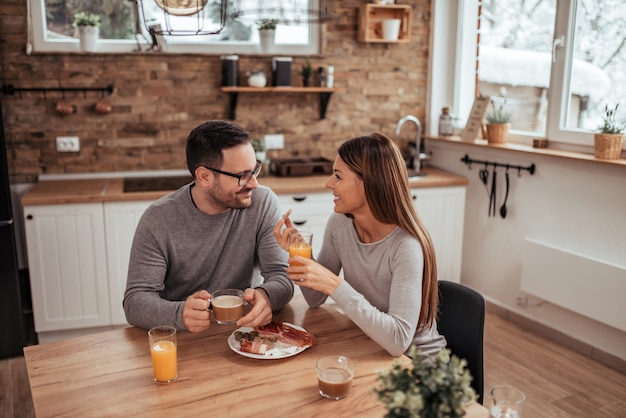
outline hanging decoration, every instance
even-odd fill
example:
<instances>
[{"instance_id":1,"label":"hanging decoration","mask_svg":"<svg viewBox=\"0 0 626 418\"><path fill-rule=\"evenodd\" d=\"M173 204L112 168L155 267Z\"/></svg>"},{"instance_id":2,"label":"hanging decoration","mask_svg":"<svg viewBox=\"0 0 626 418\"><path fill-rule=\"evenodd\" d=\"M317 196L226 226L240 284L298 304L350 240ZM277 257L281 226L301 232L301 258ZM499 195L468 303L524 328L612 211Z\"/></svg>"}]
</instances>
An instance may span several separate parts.
<instances>
[{"instance_id":1,"label":"hanging decoration","mask_svg":"<svg viewBox=\"0 0 626 418\"><path fill-rule=\"evenodd\" d=\"M135 12L137 21L141 20L152 37L154 42L158 42L160 36L185 36L214 35L218 34L224 29L227 17L226 13L228 0L211 1L209 5L209 0L128 0L139 4ZM217 22L214 17L216 11L218 16ZM206 22L216 23L209 26ZM183 25L180 19L186 19Z\"/></svg>"}]
</instances>

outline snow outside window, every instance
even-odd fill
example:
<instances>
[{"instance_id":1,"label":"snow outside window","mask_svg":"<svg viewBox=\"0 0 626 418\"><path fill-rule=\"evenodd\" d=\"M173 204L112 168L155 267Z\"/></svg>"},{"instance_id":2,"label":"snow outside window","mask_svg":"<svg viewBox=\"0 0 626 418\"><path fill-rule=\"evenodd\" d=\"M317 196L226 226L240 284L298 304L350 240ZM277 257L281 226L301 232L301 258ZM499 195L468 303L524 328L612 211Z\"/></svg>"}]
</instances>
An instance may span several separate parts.
<instances>
[{"instance_id":1,"label":"snow outside window","mask_svg":"<svg viewBox=\"0 0 626 418\"><path fill-rule=\"evenodd\" d=\"M453 112L459 119L459 125L463 126L476 93L492 96L495 104L513 112L511 141L530 144L533 137L548 137L551 141L581 145L593 145L593 133L600 126L605 107L621 103L617 119L626 122L626 8L623 0L539 0L532 2L521 2L517 0L468 0L457 2L449 1L433 2L435 21L434 33L436 46L444 45L456 52L445 56L434 51L433 74L437 74L436 68L446 64L455 68L448 80L454 88L448 89L443 99L435 99L431 107L431 122L443 105L453 103ZM459 21L457 37L449 37L444 43L441 39L445 33L443 26L451 27L450 21ZM434 76L433 92L440 81Z\"/></svg>"},{"instance_id":2,"label":"snow outside window","mask_svg":"<svg viewBox=\"0 0 626 418\"><path fill-rule=\"evenodd\" d=\"M319 8L319 0L228 0L226 25L217 35L189 35L193 33L207 33L217 31L220 26L220 0L208 0L206 6L198 13L188 16L177 16L165 13L155 0L103 0L96 2L92 0L28 0L30 15L29 48L36 52L80 52L79 41L72 25L74 12L83 11L98 14L101 18L100 34L98 53L118 53L156 50L152 45L157 43L148 31L148 26L157 25L173 34L164 36L159 41L163 46L163 51L169 53L238 54L262 54L256 20L263 17L274 16L279 8L283 11L276 29L275 42L272 54L308 55L320 53L320 24L312 17ZM236 19L231 16L238 10L244 12ZM138 5L138 14L132 9Z\"/></svg>"}]
</instances>

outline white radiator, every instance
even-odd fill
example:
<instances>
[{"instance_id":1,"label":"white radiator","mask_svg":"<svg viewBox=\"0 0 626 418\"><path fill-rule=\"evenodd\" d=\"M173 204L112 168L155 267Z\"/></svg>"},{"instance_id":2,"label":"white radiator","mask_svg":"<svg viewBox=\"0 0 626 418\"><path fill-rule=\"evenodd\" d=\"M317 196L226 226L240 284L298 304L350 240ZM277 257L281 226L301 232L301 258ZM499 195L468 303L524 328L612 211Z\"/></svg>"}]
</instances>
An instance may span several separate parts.
<instances>
[{"instance_id":1,"label":"white radiator","mask_svg":"<svg viewBox=\"0 0 626 418\"><path fill-rule=\"evenodd\" d=\"M596 258L593 258L551 245L527 238L525 244L521 283L521 291L614 327L626 332L626 266L615 265Z\"/></svg>"}]
</instances>

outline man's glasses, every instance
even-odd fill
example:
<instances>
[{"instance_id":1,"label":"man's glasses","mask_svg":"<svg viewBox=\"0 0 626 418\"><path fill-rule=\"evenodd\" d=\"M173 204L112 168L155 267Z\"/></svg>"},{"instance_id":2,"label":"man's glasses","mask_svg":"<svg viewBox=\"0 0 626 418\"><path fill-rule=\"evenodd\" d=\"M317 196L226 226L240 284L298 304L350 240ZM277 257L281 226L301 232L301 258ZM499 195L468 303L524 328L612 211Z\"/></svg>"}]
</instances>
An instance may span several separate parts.
<instances>
[{"instance_id":1,"label":"man's glasses","mask_svg":"<svg viewBox=\"0 0 626 418\"><path fill-rule=\"evenodd\" d=\"M253 171L246 171L241 174L235 174L204 166L206 168L214 172L232 177L238 179L238 184L241 188L247 185L253 177L257 178L261 171L262 167L262 162L256 159L256 165Z\"/></svg>"}]
</instances>

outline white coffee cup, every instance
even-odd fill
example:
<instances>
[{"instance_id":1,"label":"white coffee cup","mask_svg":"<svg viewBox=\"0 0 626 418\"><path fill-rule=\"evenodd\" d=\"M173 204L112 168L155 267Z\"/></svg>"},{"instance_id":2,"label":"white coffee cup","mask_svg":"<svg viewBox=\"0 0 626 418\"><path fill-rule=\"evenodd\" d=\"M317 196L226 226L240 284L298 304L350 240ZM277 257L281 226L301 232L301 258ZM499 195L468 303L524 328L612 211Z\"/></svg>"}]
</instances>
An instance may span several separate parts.
<instances>
[{"instance_id":1,"label":"white coffee cup","mask_svg":"<svg viewBox=\"0 0 626 418\"><path fill-rule=\"evenodd\" d=\"M383 38L386 40L398 40L401 23L401 19L386 19L382 21L382 28Z\"/></svg>"}]
</instances>

